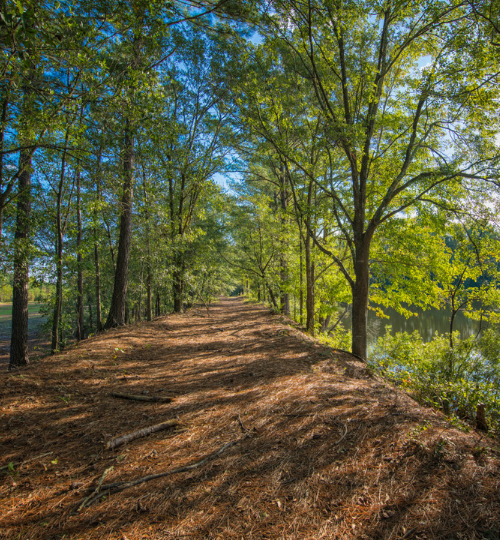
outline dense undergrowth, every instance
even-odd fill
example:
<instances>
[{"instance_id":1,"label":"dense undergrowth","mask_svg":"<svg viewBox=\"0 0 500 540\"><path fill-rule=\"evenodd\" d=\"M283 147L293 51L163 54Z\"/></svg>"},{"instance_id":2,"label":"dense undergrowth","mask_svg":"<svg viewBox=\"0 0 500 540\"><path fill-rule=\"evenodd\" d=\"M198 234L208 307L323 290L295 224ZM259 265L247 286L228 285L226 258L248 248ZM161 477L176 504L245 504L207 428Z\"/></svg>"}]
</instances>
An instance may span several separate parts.
<instances>
[{"instance_id":1,"label":"dense undergrowth","mask_svg":"<svg viewBox=\"0 0 500 540\"><path fill-rule=\"evenodd\" d=\"M387 333L378 339L370 354L369 365L373 370L406 389L421 402L438 408L457 421L464 421L469 425L475 425L478 408L483 404L490 433L499 436L500 432L500 335L492 329L485 330L481 336L460 340L458 332L454 333L451 347L449 336L436 334L430 342L424 343L417 330L413 334L403 333L391 335L389 327Z\"/></svg>"}]
</instances>

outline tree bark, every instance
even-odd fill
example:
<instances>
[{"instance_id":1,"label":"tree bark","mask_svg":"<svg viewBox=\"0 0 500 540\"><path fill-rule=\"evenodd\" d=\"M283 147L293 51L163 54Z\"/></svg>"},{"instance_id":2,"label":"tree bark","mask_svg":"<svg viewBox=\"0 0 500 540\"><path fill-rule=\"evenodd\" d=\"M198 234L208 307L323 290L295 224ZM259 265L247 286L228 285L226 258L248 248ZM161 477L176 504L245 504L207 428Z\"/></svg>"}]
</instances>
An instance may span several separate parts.
<instances>
[{"instance_id":1,"label":"tree bark","mask_svg":"<svg viewBox=\"0 0 500 540\"><path fill-rule=\"evenodd\" d=\"M81 203L81 187L80 183L81 179L80 169L77 172L77 340L80 341L84 338L84 321L83 280L83 266L81 249L82 239L82 226Z\"/></svg>"},{"instance_id":2,"label":"tree bark","mask_svg":"<svg viewBox=\"0 0 500 540\"><path fill-rule=\"evenodd\" d=\"M99 243L95 242L94 247L95 274L95 280L96 302L96 329L99 333L102 329L102 319L101 296L100 271L99 248L98 244Z\"/></svg>"},{"instance_id":3,"label":"tree bark","mask_svg":"<svg viewBox=\"0 0 500 540\"><path fill-rule=\"evenodd\" d=\"M96 184L96 203L94 209L94 251L95 273L96 310L96 329L99 333L102 329L102 318L101 295L100 268L100 261L99 246L97 226L99 222L98 215L98 209L101 197L100 182L101 184L101 161L102 151L100 146L97 157L97 176L95 184Z\"/></svg>"},{"instance_id":4,"label":"tree bark","mask_svg":"<svg viewBox=\"0 0 500 540\"><path fill-rule=\"evenodd\" d=\"M56 235L55 248L56 270L56 294L53 315L52 333L51 354L55 354L59 347L60 341L59 330L62 308L63 255L63 242L64 244L62 217L62 202L66 165L66 160L67 148L69 137L69 126L66 131L64 148L62 156L61 169L57 194L56 215Z\"/></svg>"},{"instance_id":5,"label":"tree bark","mask_svg":"<svg viewBox=\"0 0 500 540\"><path fill-rule=\"evenodd\" d=\"M354 264L355 280L352 286L352 297L353 301L352 308L352 353L366 361L367 355L367 315L369 292L369 255L371 239L365 232L355 243L355 260Z\"/></svg>"},{"instance_id":6,"label":"tree bark","mask_svg":"<svg viewBox=\"0 0 500 540\"><path fill-rule=\"evenodd\" d=\"M183 281L181 275L181 271L177 268L173 273L173 292L174 312L178 313L182 313L183 301Z\"/></svg>"},{"instance_id":7,"label":"tree bark","mask_svg":"<svg viewBox=\"0 0 500 540\"><path fill-rule=\"evenodd\" d=\"M148 195L145 171L143 166L142 170L143 172L143 185L145 205L146 231L146 251L147 255L146 270L146 321L152 321L152 296L151 285L152 281L151 258L151 247L150 232L151 234L149 207Z\"/></svg>"},{"instance_id":8,"label":"tree bark","mask_svg":"<svg viewBox=\"0 0 500 540\"><path fill-rule=\"evenodd\" d=\"M124 325L127 294L128 276L128 272L132 231L132 216L133 194L134 170L134 137L132 133L129 120L127 118L125 129L123 171L124 175L123 190L121 205L120 232L112 300L110 309L106 323L104 327L106 329Z\"/></svg>"},{"instance_id":9,"label":"tree bark","mask_svg":"<svg viewBox=\"0 0 500 540\"><path fill-rule=\"evenodd\" d=\"M183 258L182 254L177 254L174 261L173 282L173 292L174 312L181 313L183 308L184 284L184 267Z\"/></svg>"},{"instance_id":10,"label":"tree bark","mask_svg":"<svg viewBox=\"0 0 500 540\"><path fill-rule=\"evenodd\" d=\"M93 322L92 303L92 299L89 293L88 297L88 301L89 319L89 327L91 333L93 330Z\"/></svg>"},{"instance_id":11,"label":"tree bark","mask_svg":"<svg viewBox=\"0 0 500 540\"><path fill-rule=\"evenodd\" d=\"M3 159L4 155L3 153L4 147L5 131L7 119L8 106L9 102L8 92L2 103L2 112L0 128L0 245L2 241L3 232L3 213L9 194L9 183L6 187L4 193L4 166Z\"/></svg>"},{"instance_id":12,"label":"tree bark","mask_svg":"<svg viewBox=\"0 0 500 540\"><path fill-rule=\"evenodd\" d=\"M276 311L278 310L278 304L277 304L275 296L272 289L270 285L267 285L268 290L271 301L273 306Z\"/></svg>"},{"instance_id":13,"label":"tree bark","mask_svg":"<svg viewBox=\"0 0 500 540\"><path fill-rule=\"evenodd\" d=\"M281 247L281 267L280 271L281 291L281 296L280 300L281 304L281 311L285 316L290 316L290 302L289 293L284 291L284 287L289 278L288 271L288 264L285 253L286 238L285 238L287 221L286 214L288 203L288 194L286 188L286 179L284 166L281 164L280 173L280 202L282 214L281 219L282 236Z\"/></svg>"},{"instance_id":14,"label":"tree bark","mask_svg":"<svg viewBox=\"0 0 500 540\"><path fill-rule=\"evenodd\" d=\"M314 336L315 333L314 322L314 263L312 259L312 252L311 239L309 234L307 234L305 240L305 249L306 291L306 330L310 335Z\"/></svg>"},{"instance_id":15,"label":"tree bark","mask_svg":"<svg viewBox=\"0 0 500 540\"><path fill-rule=\"evenodd\" d=\"M55 245L56 255L56 292L55 303L53 313L52 335L51 354L55 354L58 350L60 342L59 329L60 320L62 308L62 291L63 269L62 265L63 249L63 239L61 221L61 210L58 206L57 215L57 236Z\"/></svg>"},{"instance_id":16,"label":"tree bark","mask_svg":"<svg viewBox=\"0 0 500 540\"><path fill-rule=\"evenodd\" d=\"M304 300L303 287L304 275L303 254L303 250L302 231L299 231L299 249L300 253L299 260L300 270L299 285L300 289L299 294L299 321L302 326L303 323L303 316Z\"/></svg>"},{"instance_id":17,"label":"tree bark","mask_svg":"<svg viewBox=\"0 0 500 540\"><path fill-rule=\"evenodd\" d=\"M151 276L151 269L150 264L148 259L147 271L146 282L147 294L146 313L146 317L147 321L151 321L152 319L152 299Z\"/></svg>"},{"instance_id":18,"label":"tree bark","mask_svg":"<svg viewBox=\"0 0 500 540\"><path fill-rule=\"evenodd\" d=\"M14 248L14 270L12 316L12 327L9 369L16 368L28 364L29 360L28 353L28 294L29 272L29 248L31 201L31 153L27 150L20 152L19 162L21 173L18 180L18 193L16 226Z\"/></svg>"}]
</instances>

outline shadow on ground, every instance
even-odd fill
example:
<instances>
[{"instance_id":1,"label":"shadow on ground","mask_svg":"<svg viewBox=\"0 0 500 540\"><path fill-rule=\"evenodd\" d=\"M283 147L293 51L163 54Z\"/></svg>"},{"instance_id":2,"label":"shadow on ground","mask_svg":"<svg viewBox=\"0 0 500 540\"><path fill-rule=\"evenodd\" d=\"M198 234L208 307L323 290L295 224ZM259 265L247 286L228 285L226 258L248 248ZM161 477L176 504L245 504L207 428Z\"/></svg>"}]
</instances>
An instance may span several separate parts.
<instances>
[{"instance_id":1,"label":"shadow on ground","mask_svg":"<svg viewBox=\"0 0 500 540\"><path fill-rule=\"evenodd\" d=\"M15 373L0 374L1 424L0 530L6 539L111 538L132 540L145 538L374 539L498 539L500 535L499 454L494 442L474 433L462 433L452 428L441 414L418 405L406 394L369 375L363 364L347 354L339 354L319 344L258 304L246 304L240 299L224 299L209 312L201 308L101 334L56 357L46 358ZM230 442L235 443L218 456L189 471L153 480L114 494L104 491L101 501L76 511L108 471L104 483L133 480L198 462ZM104 449L109 439L175 417L179 418L180 427L141 438L113 450ZM112 398L111 391L173 397L169 404L135 402Z\"/></svg>"}]
</instances>

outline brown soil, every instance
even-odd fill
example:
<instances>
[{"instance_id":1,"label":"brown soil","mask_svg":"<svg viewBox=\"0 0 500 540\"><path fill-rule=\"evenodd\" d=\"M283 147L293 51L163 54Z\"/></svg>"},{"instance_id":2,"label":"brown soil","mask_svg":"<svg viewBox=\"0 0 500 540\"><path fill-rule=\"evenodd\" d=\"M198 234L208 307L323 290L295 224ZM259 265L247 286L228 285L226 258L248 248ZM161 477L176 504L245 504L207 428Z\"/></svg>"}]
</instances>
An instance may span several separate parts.
<instances>
[{"instance_id":1,"label":"brown soil","mask_svg":"<svg viewBox=\"0 0 500 540\"><path fill-rule=\"evenodd\" d=\"M0 373L0 466L15 465L0 471L0 539L116 539L125 540L190 538L251 539L500 539L500 454L497 443L474 432L466 433L453 429L442 414L419 405L405 393L369 375L363 364L350 356L319 345L280 316L271 315L264 307L245 303L240 299L224 299L209 312L201 308L100 334L58 356L47 357L15 373ZM111 465L103 484L131 480L176 469L199 461L229 443L235 442L213 458L188 471L160 478L111 494L104 489L102 498L77 511L87 494L92 493ZM180 425L128 443L111 451L104 448L111 438L177 417ZM174 398L172 403L145 403L112 398L111 391Z\"/></svg>"}]
</instances>

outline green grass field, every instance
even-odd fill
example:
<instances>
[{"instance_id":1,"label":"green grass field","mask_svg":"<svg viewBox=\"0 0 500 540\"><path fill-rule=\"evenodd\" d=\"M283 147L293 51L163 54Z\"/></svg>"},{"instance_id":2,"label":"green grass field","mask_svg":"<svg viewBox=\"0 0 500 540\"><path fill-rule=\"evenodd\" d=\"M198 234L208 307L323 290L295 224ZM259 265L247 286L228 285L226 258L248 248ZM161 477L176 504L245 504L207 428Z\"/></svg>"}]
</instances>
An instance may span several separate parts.
<instances>
[{"instance_id":1,"label":"green grass field","mask_svg":"<svg viewBox=\"0 0 500 540\"><path fill-rule=\"evenodd\" d=\"M11 331L11 325L12 303L0 303L0 340L10 339ZM39 312L41 304L33 302L30 302L28 307L29 315L29 332L30 336L37 333L45 319Z\"/></svg>"}]
</instances>

